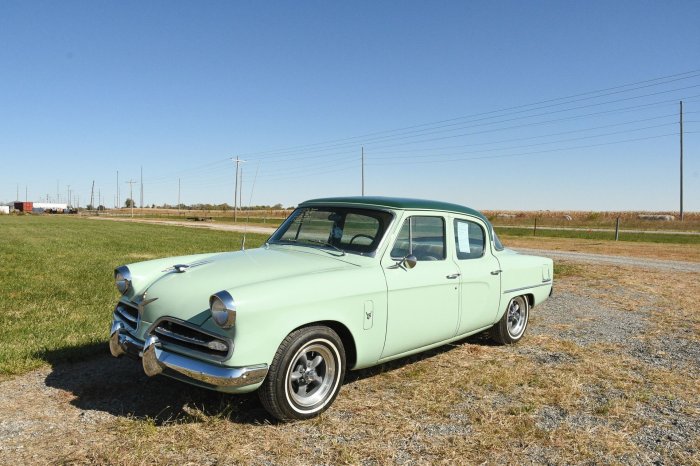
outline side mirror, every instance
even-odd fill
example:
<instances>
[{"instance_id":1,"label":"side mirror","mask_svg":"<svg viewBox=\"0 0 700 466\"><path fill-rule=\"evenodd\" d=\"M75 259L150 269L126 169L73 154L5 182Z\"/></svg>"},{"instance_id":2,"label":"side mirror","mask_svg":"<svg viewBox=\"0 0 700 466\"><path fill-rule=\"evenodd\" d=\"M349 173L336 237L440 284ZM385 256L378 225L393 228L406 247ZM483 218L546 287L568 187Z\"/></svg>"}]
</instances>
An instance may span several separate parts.
<instances>
[{"instance_id":1,"label":"side mirror","mask_svg":"<svg viewBox=\"0 0 700 466\"><path fill-rule=\"evenodd\" d=\"M415 255L411 254L410 254L401 259L397 264L397 265L405 270L409 270L413 268L417 265L417 259Z\"/></svg>"}]
</instances>

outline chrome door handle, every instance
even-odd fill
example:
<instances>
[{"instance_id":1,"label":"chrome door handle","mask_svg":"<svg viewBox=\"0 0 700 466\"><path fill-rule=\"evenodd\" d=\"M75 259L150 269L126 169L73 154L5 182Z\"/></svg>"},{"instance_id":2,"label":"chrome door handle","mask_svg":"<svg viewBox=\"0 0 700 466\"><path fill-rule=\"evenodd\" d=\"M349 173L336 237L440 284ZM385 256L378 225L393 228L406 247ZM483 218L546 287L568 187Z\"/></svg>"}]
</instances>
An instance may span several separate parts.
<instances>
[{"instance_id":1,"label":"chrome door handle","mask_svg":"<svg viewBox=\"0 0 700 466\"><path fill-rule=\"evenodd\" d=\"M500 270L497 270L491 271L492 276L493 275L497 275L501 273L503 271L499 269Z\"/></svg>"},{"instance_id":2,"label":"chrome door handle","mask_svg":"<svg viewBox=\"0 0 700 466\"><path fill-rule=\"evenodd\" d=\"M455 279L461 276L461 274L459 273L454 273L456 274L447 275L446 278L449 279Z\"/></svg>"}]
</instances>

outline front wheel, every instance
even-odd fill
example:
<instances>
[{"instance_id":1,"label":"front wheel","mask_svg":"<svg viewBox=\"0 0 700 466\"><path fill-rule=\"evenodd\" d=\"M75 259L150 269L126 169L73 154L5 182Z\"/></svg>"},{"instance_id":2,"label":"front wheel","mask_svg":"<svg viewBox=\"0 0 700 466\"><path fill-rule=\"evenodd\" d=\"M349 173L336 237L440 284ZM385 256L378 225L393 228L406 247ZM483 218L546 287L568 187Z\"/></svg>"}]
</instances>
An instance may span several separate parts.
<instances>
[{"instance_id":1,"label":"front wheel","mask_svg":"<svg viewBox=\"0 0 700 466\"><path fill-rule=\"evenodd\" d=\"M284 421L310 418L318 415L330 406L338 393L345 374L345 354L341 339L332 329L320 326L300 328L289 334L283 341L274 357L265 381L259 390L259 397L266 410L277 419Z\"/></svg>"},{"instance_id":2,"label":"front wheel","mask_svg":"<svg viewBox=\"0 0 700 466\"><path fill-rule=\"evenodd\" d=\"M501 319L491 329L491 338L500 344L513 344L520 340L524 334L527 327L529 316L529 303L525 296L517 296L510 301L506 310Z\"/></svg>"}]
</instances>

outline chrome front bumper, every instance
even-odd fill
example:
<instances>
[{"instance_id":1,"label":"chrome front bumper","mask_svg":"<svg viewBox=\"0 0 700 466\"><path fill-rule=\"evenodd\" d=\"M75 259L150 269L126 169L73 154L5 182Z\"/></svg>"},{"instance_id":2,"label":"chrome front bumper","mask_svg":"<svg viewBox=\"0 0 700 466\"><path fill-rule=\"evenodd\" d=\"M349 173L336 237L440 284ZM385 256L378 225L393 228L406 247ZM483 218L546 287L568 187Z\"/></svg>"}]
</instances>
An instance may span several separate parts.
<instances>
[{"instance_id":1,"label":"chrome front bumper","mask_svg":"<svg viewBox=\"0 0 700 466\"><path fill-rule=\"evenodd\" d=\"M112 323L109 342L110 351L113 356L119 357L125 354L136 359L141 358L144 371L148 376L163 374L190 383L209 388L227 390L261 383L266 377L268 370L267 364L263 364L246 367L229 367L219 366L181 355L163 349L160 340L155 336L149 336L145 343L141 343L130 335L124 323L116 319Z\"/></svg>"}]
</instances>

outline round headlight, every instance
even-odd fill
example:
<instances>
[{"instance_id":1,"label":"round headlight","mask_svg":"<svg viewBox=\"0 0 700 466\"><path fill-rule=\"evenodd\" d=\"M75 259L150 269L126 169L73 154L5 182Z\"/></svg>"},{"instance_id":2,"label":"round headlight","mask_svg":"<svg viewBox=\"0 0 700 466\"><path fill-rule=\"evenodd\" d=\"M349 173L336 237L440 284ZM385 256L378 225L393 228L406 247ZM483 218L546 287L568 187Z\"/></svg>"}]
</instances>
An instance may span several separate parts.
<instances>
[{"instance_id":1,"label":"round headlight","mask_svg":"<svg viewBox=\"0 0 700 466\"><path fill-rule=\"evenodd\" d=\"M122 295L127 292L131 284L132 279L131 274L127 266L121 266L115 269L114 274L115 284L118 290Z\"/></svg>"},{"instance_id":2,"label":"round headlight","mask_svg":"<svg viewBox=\"0 0 700 466\"><path fill-rule=\"evenodd\" d=\"M218 326L226 329L230 328L235 324L236 314L236 310L233 298L227 291L220 291L210 297L209 303L210 305L210 312L213 320Z\"/></svg>"}]
</instances>

